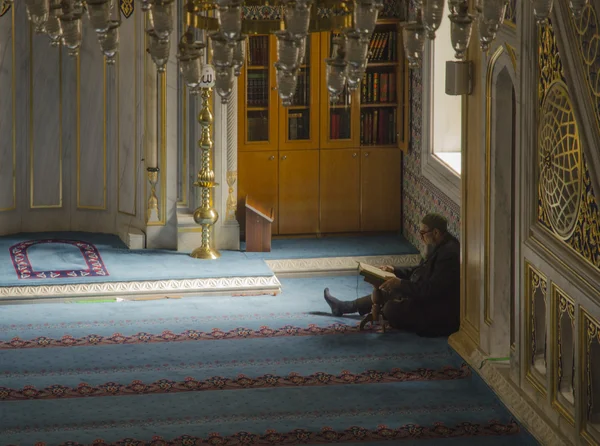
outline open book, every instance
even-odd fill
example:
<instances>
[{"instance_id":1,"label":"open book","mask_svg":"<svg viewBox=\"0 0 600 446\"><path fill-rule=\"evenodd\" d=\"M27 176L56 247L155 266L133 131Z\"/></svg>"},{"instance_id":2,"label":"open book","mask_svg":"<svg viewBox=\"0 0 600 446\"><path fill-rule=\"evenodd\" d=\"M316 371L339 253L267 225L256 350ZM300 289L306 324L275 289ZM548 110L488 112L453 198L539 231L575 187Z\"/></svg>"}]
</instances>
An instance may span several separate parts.
<instances>
[{"instance_id":1,"label":"open book","mask_svg":"<svg viewBox=\"0 0 600 446\"><path fill-rule=\"evenodd\" d=\"M366 281L376 286L382 283L391 278L395 278L396 277L394 273L385 271L381 269L368 264L362 262L358 262L358 271L360 275L364 276Z\"/></svg>"}]
</instances>

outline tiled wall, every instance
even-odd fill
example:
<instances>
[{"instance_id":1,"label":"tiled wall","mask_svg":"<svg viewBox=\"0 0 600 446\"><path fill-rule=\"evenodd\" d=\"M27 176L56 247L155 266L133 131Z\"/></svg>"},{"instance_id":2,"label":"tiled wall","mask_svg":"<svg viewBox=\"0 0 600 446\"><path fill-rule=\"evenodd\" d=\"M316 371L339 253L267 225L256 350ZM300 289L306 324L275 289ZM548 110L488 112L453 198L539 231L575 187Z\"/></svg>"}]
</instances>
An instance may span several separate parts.
<instances>
[{"instance_id":1,"label":"tiled wall","mask_svg":"<svg viewBox=\"0 0 600 446\"><path fill-rule=\"evenodd\" d=\"M420 245L419 228L421 217L430 212L436 212L442 214L448 219L450 232L456 236L460 237L460 207L438 189L429 181L421 175L421 142L422 120L422 73L418 70L413 70L411 74L410 92L411 96L411 115L410 119L411 137L409 152L404 156L403 175L403 234L415 247Z\"/></svg>"}]
</instances>

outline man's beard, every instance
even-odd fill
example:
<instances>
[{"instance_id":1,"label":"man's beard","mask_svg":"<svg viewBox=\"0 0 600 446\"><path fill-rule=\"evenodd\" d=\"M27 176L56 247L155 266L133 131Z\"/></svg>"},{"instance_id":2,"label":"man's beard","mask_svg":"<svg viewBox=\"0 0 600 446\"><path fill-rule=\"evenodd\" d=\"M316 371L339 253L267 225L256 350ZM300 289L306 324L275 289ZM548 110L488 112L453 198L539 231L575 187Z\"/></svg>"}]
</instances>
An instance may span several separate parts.
<instances>
[{"instance_id":1,"label":"man's beard","mask_svg":"<svg viewBox=\"0 0 600 446\"><path fill-rule=\"evenodd\" d=\"M423 258L428 259L436 248L436 245L432 243L425 245L421 253Z\"/></svg>"}]
</instances>

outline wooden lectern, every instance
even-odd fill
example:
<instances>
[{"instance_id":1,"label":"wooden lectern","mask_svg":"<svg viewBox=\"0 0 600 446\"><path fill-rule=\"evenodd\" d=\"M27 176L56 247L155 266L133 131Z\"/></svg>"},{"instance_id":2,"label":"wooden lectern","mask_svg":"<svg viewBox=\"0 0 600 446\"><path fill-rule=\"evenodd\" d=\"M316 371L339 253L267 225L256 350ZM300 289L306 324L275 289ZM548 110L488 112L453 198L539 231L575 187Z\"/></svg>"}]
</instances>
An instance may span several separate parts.
<instances>
[{"instance_id":1,"label":"wooden lectern","mask_svg":"<svg viewBox=\"0 0 600 446\"><path fill-rule=\"evenodd\" d=\"M246 215L245 226L246 252L271 252L271 227L274 220L274 210L272 208L267 212L246 195L245 200Z\"/></svg>"}]
</instances>

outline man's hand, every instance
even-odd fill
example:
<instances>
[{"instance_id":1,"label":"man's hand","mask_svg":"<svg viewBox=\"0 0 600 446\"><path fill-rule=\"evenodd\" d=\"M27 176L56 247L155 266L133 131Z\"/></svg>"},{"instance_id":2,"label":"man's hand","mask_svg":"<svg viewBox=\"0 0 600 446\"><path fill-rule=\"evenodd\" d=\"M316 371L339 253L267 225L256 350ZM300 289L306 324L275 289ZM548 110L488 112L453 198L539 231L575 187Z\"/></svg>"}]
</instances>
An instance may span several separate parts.
<instances>
[{"instance_id":1,"label":"man's hand","mask_svg":"<svg viewBox=\"0 0 600 446\"><path fill-rule=\"evenodd\" d=\"M390 278L382 284L378 289L385 293L390 294L394 293L395 290L397 290L402 282L402 280L398 278Z\"/></svg>"},{"instance_id":2,"label":"man's hand","mask_svg":"<svg viewBox=\"0 0 600 446\"><path fill-rule=\"evenodd\" d=\"M382 270L388 272L394 273L394 267L390 265L385 265L379 268Z\"/></svg>"}]
</instances>

